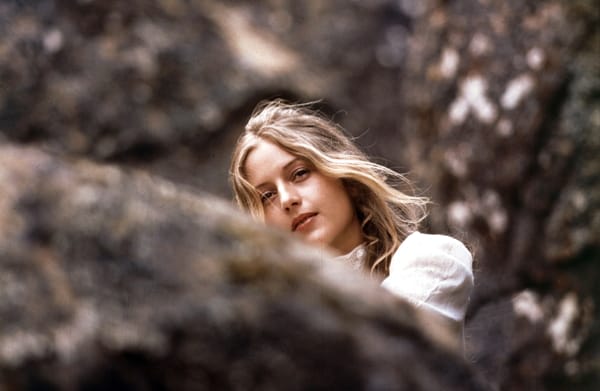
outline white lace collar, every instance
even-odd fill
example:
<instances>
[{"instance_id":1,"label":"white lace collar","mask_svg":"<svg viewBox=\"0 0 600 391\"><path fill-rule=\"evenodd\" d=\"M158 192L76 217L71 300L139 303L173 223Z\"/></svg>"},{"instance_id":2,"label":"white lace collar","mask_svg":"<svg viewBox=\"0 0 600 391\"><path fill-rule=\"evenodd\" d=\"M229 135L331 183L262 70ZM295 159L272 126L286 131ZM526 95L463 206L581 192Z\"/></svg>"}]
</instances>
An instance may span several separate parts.
<instances>
[{"instance_id":1,"label":"white lace collar","mask_svg":"<svg viewBox=\"0 0 600 391\"><path fill-rule=\"evenodd\" d=\"M334 258L339 261L340 261L349 265L355 270L361 270L366 260L367 251L366 253L366 247L364 242L356 247L348 253Z\"/></svg>"}]
</instances>

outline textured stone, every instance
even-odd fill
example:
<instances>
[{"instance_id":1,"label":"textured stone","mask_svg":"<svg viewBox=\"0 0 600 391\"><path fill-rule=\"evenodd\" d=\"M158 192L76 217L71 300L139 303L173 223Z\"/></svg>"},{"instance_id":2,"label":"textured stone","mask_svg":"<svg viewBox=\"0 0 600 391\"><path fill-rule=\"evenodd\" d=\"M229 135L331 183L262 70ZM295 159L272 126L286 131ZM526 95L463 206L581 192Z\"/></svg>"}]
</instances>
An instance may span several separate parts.
<instances>
[{"instance_id":1,"label":"textured stone","mask_svg":"<svg viewBox=\"0 0 600 391\"><path fill-rule=\"evenodd\" d=\"M177 183L227 196L227 167L232 144L259 99L279 96L302 101L324 99L317 106L348 129L366 151L393 168L409 173L434 201L426 231L452 233L469 244L476 254L476 285L466 322L471 359L497 389L596 389L598 381L600 297L597 262L600 257L599 173L598 54L598 6L594 0L494 1L483 0L255 1L61 1L4 1L0 3L0 140L40 146L54 151L141 169ZM23 218L0 215L3 229L18 233ZM577 317L562 323L554 321L569 308L572 302ZM553 343L563 329L567 345ZM524 306L522 297L535 297L534 305ZM556 346L579 346L575 353ZM84 191L80 197L93 199L93 192Z\"/></svg>"},{"instance_id":2,"label":"textured stone","mask_svg":"<svg viewBox=\"0 0 600 391\"><path fill-rule=\"evenodd\" d=\"M409 164L428 187L438 206L431 213L430 226L435 231L453 231L473 246L476 257L476 286L467 321L473 360L496 388L509 390L532 389L593 389L597 387L598 323L598 298L596 262L600 257L599 207L597 169L600 160L597 123L599 80L598 63L598 31L599 15L592 1L497 2L464 0L452 2L438 2L415 22L404 75L404 116L401 124L407 132L397 143L412 151ZM543 316L532 318L529 312L519 313L498 303L511 303L523 290L531 290L543 306Z\"/></svg>"},{"instance_id":3,"label":"textured stone","mask_svg":"<svg viewBox=\"0 0 600 391\"><path fill-rule=\"evenodd\" d=\"M175 189L171 183L139 173L126 173L115 167L103 167L81 161L64 161L34 149L0 146L0 283L0 386L3 390L72 389L198 390L203 389L264 389L483 390L472 369L457 352L445 327L382 290L375 282L333 261L326 252L305 246L290 237L257 224L223 201Z\"/></svg>"}]
</instances>

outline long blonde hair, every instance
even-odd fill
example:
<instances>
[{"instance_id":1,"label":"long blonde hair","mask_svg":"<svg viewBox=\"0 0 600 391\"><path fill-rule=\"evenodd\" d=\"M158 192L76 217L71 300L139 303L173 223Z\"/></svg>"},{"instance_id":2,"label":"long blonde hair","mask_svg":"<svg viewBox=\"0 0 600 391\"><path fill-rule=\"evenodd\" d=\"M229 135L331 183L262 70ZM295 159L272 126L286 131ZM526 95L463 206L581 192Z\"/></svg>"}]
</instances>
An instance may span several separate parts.
<instances>
[{"instance_id":1,"label":"long blonde hair","mask_svg":"<svg viewBox=\"0 0 600 391\"><path fill-rule=\"evenodd\" d=\"M293 155L307 159L319 172L331 177L341 179L351 197L366 242L367 254L366 266L374 273L385 275L389 274L389 265L392 256L406 236L417 229L419 222L427 216L425 207L428 202L426 198L409 195L399 189L403 187L413 192L410 182L402 175L384 166L372 162L357 147L339 126L304 104L290 104L280 100L261 102L254 111L236 145L232 158L230 170L230 180L238 205L259 219L264 219L264 211L259 192L247 181L244 167L247 156L261 139L271 141Z\"/></svg>"}]
</instances>

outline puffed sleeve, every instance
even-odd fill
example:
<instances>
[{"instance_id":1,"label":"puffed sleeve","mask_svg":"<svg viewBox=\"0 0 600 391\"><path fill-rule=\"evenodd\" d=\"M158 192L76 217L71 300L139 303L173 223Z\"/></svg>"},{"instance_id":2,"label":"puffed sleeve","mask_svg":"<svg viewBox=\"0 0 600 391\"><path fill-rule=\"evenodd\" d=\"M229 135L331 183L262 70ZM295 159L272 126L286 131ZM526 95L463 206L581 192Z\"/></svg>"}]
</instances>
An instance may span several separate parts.
<instances>
[{"instance_id":1,"label":"puffed sleeve","mask_svg":"<svg viewBox=\"0 0 600 391\"><path fill-rule=\"evenodd\" d=\"M423 308L438 314L449 320L455 327L456 332L462 337L463 322L468 302L473 286L472 259L471 253L467 249L460 241L445 235L432 235L415 232L405 239L392 258L389 276L382 281L382 286L394 294L409 301L417 307Z\"/></svg>"}]
</instances>

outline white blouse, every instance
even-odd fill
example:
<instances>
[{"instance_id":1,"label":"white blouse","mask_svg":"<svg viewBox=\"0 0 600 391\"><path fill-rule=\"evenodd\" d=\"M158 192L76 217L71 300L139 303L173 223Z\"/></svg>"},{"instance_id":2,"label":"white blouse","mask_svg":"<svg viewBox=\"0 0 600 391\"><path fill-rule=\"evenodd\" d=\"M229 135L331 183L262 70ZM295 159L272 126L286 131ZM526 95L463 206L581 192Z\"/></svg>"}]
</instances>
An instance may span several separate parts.
<instances>
[{"instance_id":1,"label":"white blouse","mask_svg":"<svg viewBox=\"0 0 600 391\"><path fill-rule=\"evenodd\" d=\"M415 306L435 313L447 319L453 325L461 344L463 340L464 318L470 295L473 288L472 255L460 241L445 235L433 235L414 232L404 240L392 258L390 266L390 273L383 281L381 286L396 295L410 302ZM361 269L366 261L366 251L364 244L359 246L349 253L336 259L349 262L354 269Z\"/></svg>"}]
</instances>

